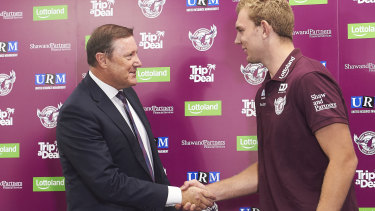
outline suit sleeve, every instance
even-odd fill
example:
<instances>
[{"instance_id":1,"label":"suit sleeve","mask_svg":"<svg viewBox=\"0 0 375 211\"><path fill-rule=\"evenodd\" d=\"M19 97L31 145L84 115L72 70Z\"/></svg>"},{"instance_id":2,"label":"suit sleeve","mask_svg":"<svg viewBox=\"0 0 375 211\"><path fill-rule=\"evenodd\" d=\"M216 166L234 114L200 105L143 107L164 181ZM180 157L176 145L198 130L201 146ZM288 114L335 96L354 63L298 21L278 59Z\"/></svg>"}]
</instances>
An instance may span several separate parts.
<instances>
[{"instance_id":1,"label":"suit sleeve","mask_svg":"<svg viewBox=\"0 0 375 211\"><path fill-rule=\"evenodd\" d=\"M72 167L72 171L77 172L76 179L80 179L97 197L104 201L121 205L137 207L141 209L152 208L164 208L167 199L168 189L166 185L157 184L127 176L125 173L119 171L119 169L113 161L107 145L100 130L100 123L93 113L71 104L61 110L58 123L57 134L58 147L61 155L65 157L65 162L69 162ZM64 175L69 173L64 170Z\"/></svg>"}]
</instances>

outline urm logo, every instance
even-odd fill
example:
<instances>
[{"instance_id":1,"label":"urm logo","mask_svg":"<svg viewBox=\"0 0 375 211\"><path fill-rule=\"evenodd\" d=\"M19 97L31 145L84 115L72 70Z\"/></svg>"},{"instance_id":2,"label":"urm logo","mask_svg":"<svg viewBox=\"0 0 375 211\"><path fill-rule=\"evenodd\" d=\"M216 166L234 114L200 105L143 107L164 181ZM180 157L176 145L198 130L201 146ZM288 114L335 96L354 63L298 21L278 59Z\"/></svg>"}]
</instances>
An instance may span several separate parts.
<instances>
[{"instance_id":1,"label":"urm logo","mask_svg":"<svg viewBox=\"0 0 375 211\"><path fill-rule=\"evenodd\" d=\"M158 148L161 149L168 149L169 147L169 138L167 137L159 137L157 138Z\"/></svg>"},{"instance_id":2,"label":"urm logo","mask_svg":"<svg viewBox=\"0 0 375 211\"><path fill-rule=\"evenodd\" d=\"M352 96L351 99L351 108L374 108L374 106L375 98L370 96Z\"/></svg>"},{"instance_id":3,"label":"urm logo","mask_svg":"<svg viewBox=\"0 0 375 211\"><path fill-rule=\"evenodd\" d=\"M35 77L35 85L57 85L66 84L66 73L48 74L49 73L45 74L36 74Z\"/></svg>"},{"instance_id":4,"label":"urm logo","mask_svg":"<svg viewBox=\"0 0 375 211\"><path fill-rule=\"evenodd\" d=\"M238 210L241 211L260 211L260 209L258 208L252 207L254 208L250 207L242 207Z\"/></svg>"},{"instance_id":5,"label":"urm logo","mask_svg":"<svg viewBox=\"0 0 375 211\"><path fill-rule=\"evenodd\" d=\"M186 6L190 7L193 6L218 6L219 4L219 0L186 0Z\"/></svg>"},{"instance_id":6,"label":"urm logo","mask_svg":"<svg viewBox=\"0 0 375 211\"><path fill-rule=\"evenodd\" d=\"M193 180L195 179L204 184L212 183L220 181L220 172L203 172L197 171L199 172L188 172L187 175L187 181Z\"/></svg>"},{"instance_id":7,"label":"urm logo","mask_svg":"<svg viewBox=\"0 0 375 211\"><path fill-rule=\"evenodd\" d=\"M18 42L16 41L11 41L7 42L0 42L0 52L3 53L14 52L18 52Z\"/></svg>"}]
</instances>

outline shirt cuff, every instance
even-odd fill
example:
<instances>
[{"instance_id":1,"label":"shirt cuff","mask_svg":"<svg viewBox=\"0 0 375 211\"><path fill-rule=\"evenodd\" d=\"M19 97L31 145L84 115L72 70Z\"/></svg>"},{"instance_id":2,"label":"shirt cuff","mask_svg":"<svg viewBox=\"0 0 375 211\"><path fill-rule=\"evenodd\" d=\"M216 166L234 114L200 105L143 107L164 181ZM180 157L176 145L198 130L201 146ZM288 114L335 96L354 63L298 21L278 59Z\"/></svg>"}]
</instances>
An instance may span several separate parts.
<instances>
[{"instance_id":1,"label":"shirt cuff","mask_svg":"<svg viewBox=\"0 0 375 211\"><path fill-rule=\"evenodd\" d=\"M168 186L168 195L166 203L166 206L173 206L177 204L181 204L182 200L182 193L180 188L172 186Z\"/></svg>"}]
</instances>

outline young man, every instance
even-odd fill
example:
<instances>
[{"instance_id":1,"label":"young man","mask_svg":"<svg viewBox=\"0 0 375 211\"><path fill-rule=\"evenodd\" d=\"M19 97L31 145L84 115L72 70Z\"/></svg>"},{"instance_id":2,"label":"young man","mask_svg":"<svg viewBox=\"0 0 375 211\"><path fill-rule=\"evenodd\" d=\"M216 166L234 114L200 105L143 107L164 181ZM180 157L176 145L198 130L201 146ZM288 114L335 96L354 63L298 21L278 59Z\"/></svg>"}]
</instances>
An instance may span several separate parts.
<instances>
[{"instance_id":1,"label":"young man","mask_svg":"<svg viewBox=\"0 0 375 211\"><path fill-rule=\"evenodd\" d=\"M348 117L344 101L339 87L326 68L319 62L303 56L299 49L295 49L292 40L294 24L294 16L290 6L286 0L241 0L237 7L238 18L236 22L237 35L235 40L236 44L241 45L249 63L263 63L269 70L267 77L256 95L257 129L259 146L258 161L240 173L230 178L205 186L209 191L216 195L217 200L222 200L259 192L260 208L263 211L294 211L298 210L309 211L315 210L322 211L351 211L358 210L354 189L353 182L357 161L348 126ZM202 186L196 181L188 181L185 186Z\"/></svg>"}]
</instances>

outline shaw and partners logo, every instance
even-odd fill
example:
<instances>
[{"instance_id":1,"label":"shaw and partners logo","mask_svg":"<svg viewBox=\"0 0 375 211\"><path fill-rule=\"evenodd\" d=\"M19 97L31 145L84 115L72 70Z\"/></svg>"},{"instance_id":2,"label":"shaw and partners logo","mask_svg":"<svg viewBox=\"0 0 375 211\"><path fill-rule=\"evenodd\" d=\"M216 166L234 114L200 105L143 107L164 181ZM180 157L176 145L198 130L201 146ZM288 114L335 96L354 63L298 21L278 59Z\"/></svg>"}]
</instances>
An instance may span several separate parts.
<instances>
[{"instance_id":1,"label":"shaw and partners logo","mask_svg":"<svg viewBox=\"0 0 375 211\"><path fill-rule=\"evenodd\" d=\"M38 156L42 158L43 159L56 159L60 158L57 146L57 141L54 141L54 143L42 142L38 142L39 147Z\"/></svg>"},{"instance_id":2,"label":"shaw and partners logo","mask_svg":"<svg viewBox=\"0 0 375 211\"><path fill-rule=\"evenodd\" d=\"M54 5L52 6L43 6L33 7L33 21L56 20L59 20L68 19L68 6L66 5Z\"/></svg>"},{"instance_id":3,"label":"shaw and partners logo","mask_svg":"<svg viewBox=\"0 0 375 211\"><path fill-rule=\"evenodd\" d=\"M154 105L149 107L144 107L144 111L147 112L148 112L152 111L154 115L155 114L173 114L174 112L174 107L172 106L158 106Z\"/></svg>"},{"instance_id":4,"label":"shaw and partners logo","mask_svg":"<svg viewBox=\"0 0 375 211\"><path fill-rule=\"evenodd\" d=\"M320 29L306 29L308 30L293 31L293 36L297 36L302 35L300 36L307 35L310 37L308 38L314 38L331 37L332 35L332 31L329 29L322 30Z\"/></svg>"},{"instance_id":5,"label":"shaw and partners logo","mask_svg":"<svg viewBox=\"0 0 375 211\"><path fill-rule=\"evenodd\" d=\"M48 73L44 74L35 74L35 86L36 84L35 90L48 90L55 89L53 90L60 89L64 89L66 88L65 83L66 85L66 73L61 73L51 74Z\"/></svg>"},{"instance_id":6,"label":"shaw and partners logo","mask_svg":"<svg viewBox=\"0 0 375 211\"><path fill-rule=\"evenodd\" d=\"M58 43L40 44L32 44L34 43L30 44L30 48L31 50L44 49L51 49L49 50L53 52L64 51L70 51L71 49L71 43Z\"/></svg>"},{"instance_id":7,"label":"shaw and partners logo","mask_svg":"<svg viewBox=\"0 0 375 211\"><path fill-rule=\"evenodd\" d=\"M256 109L255 102L252 98L251 100L246 99L242 99L243 104L244 106L241 111L241 113L246 115L246 117L251 117L256 116Z\"/></svg>"},{"instance_id":8,"label":"shaw and partners logo","mask_svg":"<svg viewBox=\"0 0 375 211\"><path fill-rule=\"evenodd\" d=\"M237 151L258 151L258 145L257 136L237 136Z\"/></svg>"},{"instance_id":9,"label":"shaw and partners logo","mask_svg":"<svg viewBox=\"0 0 375 211\"><path fill-rule=\"evenodd\" d=\"M371 72L375 72L375 64L370 62L366 64L361 64L357 65L359 64L354 65L350 64L345 64L345 70L363 70L368 69L370 73Z\"/></svg>"},{"instance_id":10,"label":"shaw and partners logo","mask_svg":"<svg viewBox=\"0 0 375 211\"><path fill-rule=\"evenodd\" d=\"M226 146L226 141L224 140L209 140L203 139L205 140L199 140L195 141L189 140L182 140L181 143L182 146L189 146L187 147L194 146L203 146L205 148L209 148L213 149L213 148L217 149L220 148L224 149Z\"/></svg>"},{"instance_id":11,"label":"shaw and partners logo","mask_svg":"<svg viewBox=\"0 0 375 211\"><path fill-rule=\"evenodd\" d=\"M222 102L220 101L185 101L185 116L221 116L222 114Z\"/></svg>"},{"instance_id":12,"label":"shaw and partners logo","mask_svg":"<svg viewBox=\"0 0 375 211\"><path fill-rule=\"evenodd\" d=\"M328 0L290 0L289 3L291 5L307 5L322 4L328 4Z\"/></svg>"},{"instance_id":13,"label":"shaw and partners logo","mask_svg":"<svg viewBox=\"0 0 375 211\"><path fill-rule=\"evenodd\" d=\"M3 11L0 13L0 17L3 17L4 20L17 19L22 19L23 17L23 12L11 12Z\"/></svg>"},{"instance_id":14,"label":"shaw and partners logo","mask_svg":"<svg viewBox=\"0 0 375 211\"><path fill-rule=\"evenodd\" d=\"M375 3L375 0L352 0L355 1L359 4L368 3Z\"/></svg>"},{"instance_id":15,"label":"shaw and partners logo","mask_svg":"<svg viewBox=\"0 0 375 211\"><path fill-rule=\"evenodd\" d=\"M371 38L375 38L375 23L355 23L353 24L348 24L348 39L360 39Z\"/></svg>"},{"instance_id":16,"label":"shaw and partners logo","mask_svg":"<svg viewBox=\"0 0 375 211\"><path fill-rule=\"evenodd\" d=\"M65 178L63 177L33 177L33 192L39 192L58 191L65 191Z\"/></svg>"},{"instance_id":17,"label":"shaw and partners logo","mask_svg":"<svg viewBox=\"0 0 375 211\"><path fill-rule=\"evenodd\" d=\"M12 90L14 83L16 79L16 74L13 69L9 75L1 73L0 74L0 96L5 96L9 94Z\"/></svg>"},{"instance_id":18,"label":"shaw and partners logo","mask_svg":"<svg viewBox=\"0 0 375 211\"><path fill-rule=\"evenodd\" d=\"M358 146L359 149L363 154L368 155L374 155L375 153L375 132L371 131L367 131L358 136L355 133L354 136L354 141Z\"/></svg>"},{"instance_id":19,"label":"shaw and partners logo","mask_svg":"<svg viewBox=\"0 0 375 211\"><path fill-rule=\"evenodd\" d=\"M212 24L211 29L201 28L192 33L189 30L189 38L191 41L194 47L199 51L205 51L209 50L212 46L214 42L214 38L216 37L217 33L217 29L215 25L213 25Z\"/></svg>"},{"instance_id":20,"label":"shaw and partners logo","mask_svg":"<svg viewBox=\"0 0 375 211\"><path fill-rule=\"evenodd\" d=\"M40 119L40 121L44 127L49 128L55 128L57 124L57 119L59 112L59 111L63 104L60 101L57 108L53 106L49 106L45 107L41 112L38 108L37 111L37 115Z\"/></svg>"},{"instance_id":21,"label":"shaw and partners logo","mask_svg":"<svg viewBox=\"0 0 375 211\"><path fill-rule=\"evenodd\" d=\"M244 76L245 79L249 84L254 85L258 85L262 83L264 81L268 71L269 70L260 63L254 64L249 63L245 68L242 64L241 67L241 72Z\"/></svg>"},{"instance_id":22,"label":"shaw and partners logo","mask_svg":"<svg viewBox=\"0 0 375 211\"><path fill-rule=\"evenodd\" d=\"M161 13L163 9L163 7L166 2L166 0L138 0L138 5L140 8L144 16L148 18L154 18L158 17Z\"/></svg>"},{"instance_id":23,"label":"shaw and partners logo","mask_svg":"<svg viewBox=\"0 0 375 211\"><path fill-rule=\"evenodd\" d=\"M13 190L20 189L18 190L22 189L22 182L5 181L1 181L0 183L0 187L2 187L2 189L7 190Z\"/></svg>"},{"instance_id":24,"label":"shaw and partners logo","mask_svg":"<svg viewBox=\"0 0 375 211\"><path fill-rule=\"evenodd\" d=\"M170 82L170 67L150 67L148 68L137 68L136 75L137 73L137 81L138 83L147 82Z\"/></svg>"},{"instance_id":25,"label":"shaw and partners logo","mask_svg":"<svg viewBox=\"0 0 375 211\"><path fill-rule=\"evenodd\" d=\"M371 96L352 96L351 99L351 113L371 113L375 114L374 104L375 100L375 97Z\"/></svg>"},{"instance_id":26,"label":"shaw and partners logo","mask_svg":"<svg viewBox=\"0 0 375 211\"><path fill-rule=\"evenodd\" d=\"M219 10L219 0L186 0L186 6L189 7L185 10L188 12L206 11L215 11Z\"/></svg>"},{"instance_id":27,"label":"shaw and partners logo","mask_svg":"<svg viewBox=\"0 0 375 211\"><path fill-rule=\"evenodd\" d=\"M12 41L4 42L0 41L0 58L3 57L17 57L18 55L18 41Z\"/></svg>"},{"instance_id":28,"label":"shaw and partners logo","mask_svg":"<svg viewBox=\"0 0 375 211\"><path fill-rule=\"evenodd\" d=\"M329 100L329 98L328 94L324 93L320 93L322 94L313 94L310 96L316 112L317 112L329 109L333 109L337 108L337 104L334 102L330 103L326 103L323 99L325 99L327 96Z\"/></svg>"},{"instance_id":29,"label":"shaw and partners logo","mask_svg":"<svg viewBox=\"0 0 375 211\"><path fill-rule=\"evenodd\" d=\"M162 49L163 47L163 40L160 38L165 36L165 31L156 31L156 33L155 34L143 32L140 33L141 37L141 42L140 40L139 46L143 48L144 49Z\"/></svg>"},{"instance_id":30,"label":"shaw and partners logo","mask_svg":"<svg viewBox=\"0 0 375 211\"><path fill-rule=\"evenodd\" d=\"M19 143L0 143L0 158L19 158L20 156L20 148Z\"/></svg>"},{"instance_id":31,"label":"shaw and partners logo","mask_svg":"<svg viewBox=\"0 0 375 211\"><path fill-rule=\"evenodd\" d=\"M169 137L157 137L159 138L155 138L156 142L157 142L158 152L159 153L168 153L169 145Z\"/></svg>"},{"instance_id":32,"label":"shaw and partners logo","mask_svg":"<svg viewBox=\"0 0 375 211\"><path fill-rule=\"evenodd\" d=\"M203 184L207 184L216 182L220 181L220 172L205 172L199 171L195 172L191 171L193 172L187 172L187 181L193 180L195 179L202 183Z\"/></svg>"},{"instance_id":33,"label":"shaw and partners logo","mask_svg":"<svg viewBox=\"0 0 375 211\"><path fill-rule=\"evenodd\" d=\"M374 172L370 172L367 170L356 170L357 175L357 179L355 180L355 184L361 188L375 188L375 170Z\"/></svg>"},{"instance_id":34,"label":"shaw and partners logo","mask_svg":"<svg viewBox=\"0 0 375 211\"><path fill-rule=\"evenodd\" d=\"M207 64L207 66L205 67L200 66L202 65L196 66L198 65L190 65L191 71L192 72L190 75L189 79L194 81L194 83L203 82L201 83L208 82L214 82L214 74L212 71L216 69L216 64Z\"/></svg>"},{"instance_id":35,"label":"shaw and partners logo","mask_svg":"<svg viewBox=\"0 0 375 211\"><path fill-rule=\"evenodd\" d=\"M0 109L0 126L12 126L13 124L13 117L10 117L14 114L15 110L14 108L7 108L5 111Z\"/></svg>"},{"instance_id":36,"label":"shaw and partners logo","mask_svg":"<svg viewBox=\"0 0 375 211\"><path fill-rule=\"evenodd\" d=\"M113 9L115 2L115 0L108 0L104 1L100 0L91 0L92 7L90 10L90 14L95 16L94 17L104 16L103 17L109 16L113 16Z\"/></svg>"}]
</instances>

